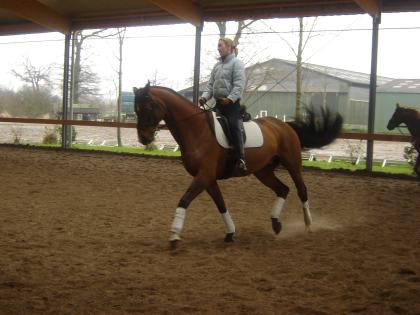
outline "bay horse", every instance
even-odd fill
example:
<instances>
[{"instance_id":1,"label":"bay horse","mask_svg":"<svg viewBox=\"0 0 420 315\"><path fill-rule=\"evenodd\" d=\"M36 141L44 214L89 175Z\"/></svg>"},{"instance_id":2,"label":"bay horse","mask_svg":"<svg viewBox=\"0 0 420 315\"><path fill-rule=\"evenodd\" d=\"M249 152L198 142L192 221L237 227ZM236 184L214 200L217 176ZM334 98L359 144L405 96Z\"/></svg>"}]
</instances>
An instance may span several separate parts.
<instances>
[{"instance_id":1,"label":"bay horse","mask_svg":"<svg viewBox=\"0 0 420 315\"><path fill-rule=\"evenodd\" d=\"M205 189L216 205L225 224L225 242L232 242L235 231L235 227L216 180L225 179L232 157L232 151L224 148L218 144L214 131L214 123L210 112L199 108L190 101L169 88L156 86L151 86L149 82L144 88L132 88L135 95L134 106L137 117L137 129L139 140L142 144L147 145L153 141L160 121L165 121L167 127L178 144L182 155L182 162L187 172L194 177L192 182L179 201L171 227L170 244L173 250L177 246L184 223L187 208L193 200ZM245 172L235 168L229 173L231 178L253 174L266 186L275 192L277 197L271 212L271 218L272 228L275 234L279 233L282 227L279 219L284 203L289 192L289 188L275 176L274 171L279 162L287 169L294 182L300 199L303 205L303 212L306 229L309 230L312 220L308 200L307 190L301 172L301 147L320 147L331 143L337 136L341 129L342 123L342 117L337 114L334 118L327 110L317 114L313 111L309 111L306 120L287 123L272 117L259 118L254 121L261 127L263 138L263 146L256 148L249 148L245 149L247 168Z\"/></svg>"},{"instance_id":2,"label":"bay horse","mask_svg":"<svg viewBox=\"0 0 420 315\"><path fill-rule=\"evenodd\" d=\"M414 170L418 177L420 182L420 114L416 109L401 107L397 102L396 107L394 112L387 125L387 130L392 130L401 125L402 124L406 125L412 137L412 143L418 154L414 168Z\"/></svg>"}]
</instances>

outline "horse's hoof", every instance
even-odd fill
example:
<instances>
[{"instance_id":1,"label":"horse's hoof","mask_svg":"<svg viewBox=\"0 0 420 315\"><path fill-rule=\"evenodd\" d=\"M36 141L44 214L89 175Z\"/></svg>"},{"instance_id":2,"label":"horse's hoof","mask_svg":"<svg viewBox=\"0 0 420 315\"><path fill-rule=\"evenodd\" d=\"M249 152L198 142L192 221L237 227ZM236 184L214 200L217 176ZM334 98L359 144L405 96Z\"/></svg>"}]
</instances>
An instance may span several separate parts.
<instances>
[{"instance_id":1,"label":"horse's hoof","mask_svg":"<svg viewBox=\"0 0 420 315\"><path fill-rule=\"evenodd\" d=\"M177 234L173 233L170 238L169 240L170 242L170 248L173 250L175 250L178 242L179 241L182 239Z\"/></svg>"},{"instance_id":2,"label":"horse's hoof","mask_svg":"<svg viewBox=\"0 0 420 315\"><path fill-rule=\"evenodd\" d=\"M233 235L234 237L234 233L228 233L225 235L224 242L226 243L230 243L234 242Z\"/></svg>"},{"instance_id":3,"label":"horse's hoof","mask_svg":"<svg viewBox=\"0 0 420 315\"><path fill-rule=\"evenodd\" d=\"M309 233L313 233L312 232L310 225L306 225L308 226L305 226L305 232Z\"/></svg>"},{"instance_id":4,"label":"horse's hoof","mask_svg":"<svg viewBox=\"0 0 420 315\"><path fill-rule=\"evenodd\" d=\"M282 228L282 225L280 221L279 222L277 218L271 218L272 226L272 228L274 232L276 235L279 234Z\"/></svg>"},{"instance_id":5,"label":"horse's hoof","mask_svg":"<svg viewBox=\"0 0 420 315\"><path fill-rule=\"evenodd\" d=\"M171 240L170 242L170 246L171 250L176 250L178 240Z\"/></svg>"}]
</instances>

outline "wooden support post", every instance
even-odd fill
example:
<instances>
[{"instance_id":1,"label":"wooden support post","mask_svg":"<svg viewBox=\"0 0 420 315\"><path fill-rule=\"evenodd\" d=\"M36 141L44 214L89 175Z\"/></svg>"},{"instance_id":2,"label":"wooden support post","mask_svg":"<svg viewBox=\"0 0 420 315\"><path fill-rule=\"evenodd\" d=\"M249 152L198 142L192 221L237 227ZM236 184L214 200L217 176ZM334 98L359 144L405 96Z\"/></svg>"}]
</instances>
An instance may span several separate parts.
<instances>
[{"instance_id":1,"label":"wooden support post","mask_svg":"<svg viewBox=\"0 0 420 315\"><path fill-rule=\"evenodd\" d=\"M71 35L66 33L65 37L64 58L63 88L62 114L62 120L69 120L68 114L69 94L69 86L70 54L70 49ZM63 148L68 148L68 134L67 130L69 126L62 124L62 132L61 137L62 142L61 144Z\"/></svg>"},{"instance_id":2,"label":"wooden support post","mask_svg":"<svg viewBox=\"0 0 420 315\"><path fill-rule=\"evenodd\" d=\"M376 97L377 71L378 40L379 31L380 15L373 16L372 39L371 69L370 78L369 100L368 123L368 135L374 134L375 115ZM367 153L366 170L372 173L373 165L373 150L374 140L367 140Z\"/></svg>"},{"instance_id":3,"label":"wooden support post","mask_svg":"<svg viewBox=\"0 0 420 315\"><path fill-rule=\"evenodd\" d=\"M199 94L199 90L200 68L201 46L201 39L202 25L196 27L195 48L194 72L193 85L193 102L196 106L198 104Z\"/></svg>"}]
</instances>

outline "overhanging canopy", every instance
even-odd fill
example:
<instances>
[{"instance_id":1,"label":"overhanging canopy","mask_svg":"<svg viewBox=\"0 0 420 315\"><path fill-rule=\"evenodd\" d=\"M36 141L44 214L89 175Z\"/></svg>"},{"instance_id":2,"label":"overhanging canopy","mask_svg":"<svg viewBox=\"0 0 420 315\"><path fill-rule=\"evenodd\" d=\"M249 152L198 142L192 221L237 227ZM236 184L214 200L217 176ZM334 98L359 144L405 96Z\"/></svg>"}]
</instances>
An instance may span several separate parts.
<instances>
[{"instance_id":1,"label":"overhanging canopy","mask_svg":"<svg viewBox=\"0 0 420 315\"><path fill-rule=\"evenodd\" d=\"M0 35L8 35L56 31L64 33L79 29L168 24L183 23L187 22L197 26L206 21L287 17L332 15L368 13L373 16L381 12L397 12L420 11L420 0L275 0L252 1L247 0L127 0L0 0Z\"/></svg>"}]
</instances>

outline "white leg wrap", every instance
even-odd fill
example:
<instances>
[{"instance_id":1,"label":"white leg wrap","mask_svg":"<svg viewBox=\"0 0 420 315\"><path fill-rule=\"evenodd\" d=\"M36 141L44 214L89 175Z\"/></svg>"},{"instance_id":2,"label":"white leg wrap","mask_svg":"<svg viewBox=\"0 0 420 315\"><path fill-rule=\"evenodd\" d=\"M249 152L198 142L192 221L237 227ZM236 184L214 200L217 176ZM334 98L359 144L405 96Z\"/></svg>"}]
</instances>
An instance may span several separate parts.
<instances>
[{"instance_id":1,"label":"white leg wrap","mask_svg":"<svg viewBox=\"0 0 420 315\"><path fill-rule=\"evenodd\" d=\"M185 217L186 209L179 207L178 207L175 212L175 216L170 230L178 235L180 234L183 228Z\"/></svg>"},{"instance_id":2,"label":"white leg wrap","mask_svg":"<svg viewBox=\"0 0 420 315\"><path fill-rule=\"evenodd\" d=\"M304 202L303 204L304 218L305 224L308 228L310 226L312 222L312 218L311 215L308 201Z\"/></svg>"},{"instance_id":3,"label":"white leg wrap","mask_svg":"<svg viewBox=\"0 0 420 315\"><path fill-rule=\"evenodd\" d=\"M272 210L271 217L274 218L278 219L279 218L285 202L285 199L281 197L277 197L277 198L273 206Z\"/></svg>"},{"instance_id":4,"label":"white leg wrap","mask_svg":"<svg viewBox=\"0 0 420 315\"><path fill-rule=\"evenodd\" d=\"M235 233L235 226L231 217L229 211L224 212L226 213L222 213L222 217L224 221L226 228L226 233Z\"/></svg>"}]
</instances>

